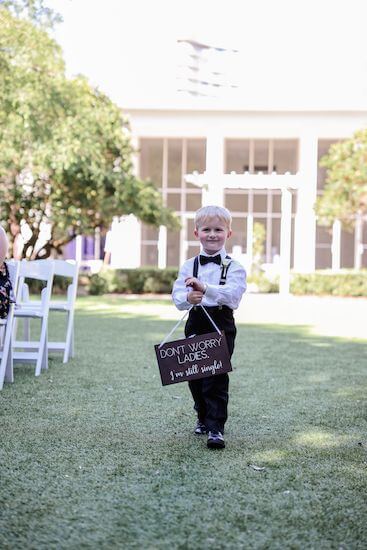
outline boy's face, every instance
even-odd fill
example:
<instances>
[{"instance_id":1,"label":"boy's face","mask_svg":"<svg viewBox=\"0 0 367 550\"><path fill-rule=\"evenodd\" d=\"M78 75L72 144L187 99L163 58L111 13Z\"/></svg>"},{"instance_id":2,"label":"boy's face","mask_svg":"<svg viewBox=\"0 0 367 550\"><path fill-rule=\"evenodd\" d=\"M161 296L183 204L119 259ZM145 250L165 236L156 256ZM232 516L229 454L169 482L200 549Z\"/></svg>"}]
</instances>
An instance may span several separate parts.
<instances>
[{"instance_id":1,"label":"boy's face","mask_svg":"<svg viewBox=\"0 0 367 550\"><path fill-rule=\"evenodd\" d=\"M199 239L205 253L211 255L217 253L224 245L226 240L231 236L232 232L223 221L216 217L214 218L208 218L197 227L194 231L195 236Z\"/></svg>"}]
</instances>

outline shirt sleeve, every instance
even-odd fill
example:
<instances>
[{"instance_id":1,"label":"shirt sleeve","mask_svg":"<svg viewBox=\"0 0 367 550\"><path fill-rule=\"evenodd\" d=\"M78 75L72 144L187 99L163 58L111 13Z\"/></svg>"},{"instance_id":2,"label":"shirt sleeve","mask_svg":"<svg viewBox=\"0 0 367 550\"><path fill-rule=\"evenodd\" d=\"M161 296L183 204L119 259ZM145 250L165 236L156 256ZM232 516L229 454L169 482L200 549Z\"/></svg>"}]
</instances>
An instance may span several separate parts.
<instances>
[{"instance_id":1,"label":"shirt sleeve","mask_svg":"<svg viewBox=\"0 0 367 550\"><path fill-rule=\"evenodd\" d=\"M246 277L246 272L242 265L238 262L233 260L228 269L226 281L224 285L214 284L207 284L205 296L219 305L225 305L233 309L237 309L240 303L242 296L247 288Z\"/></svg>"},{"instance_id":2,"label":"shirt sleeve","mask_svg":"<svg viewBox=\"0 0 367 550\"><path fill-rule=\"evenodd\" d=\"M174 303L179 310L189 309L192 305L187 301L188 289L185 283L185 279L191 275L192 275L193 265L192 260L187 260L182 266L180 270L177 278L173 286L172 297Z\"/></svg>"}]
</instances>

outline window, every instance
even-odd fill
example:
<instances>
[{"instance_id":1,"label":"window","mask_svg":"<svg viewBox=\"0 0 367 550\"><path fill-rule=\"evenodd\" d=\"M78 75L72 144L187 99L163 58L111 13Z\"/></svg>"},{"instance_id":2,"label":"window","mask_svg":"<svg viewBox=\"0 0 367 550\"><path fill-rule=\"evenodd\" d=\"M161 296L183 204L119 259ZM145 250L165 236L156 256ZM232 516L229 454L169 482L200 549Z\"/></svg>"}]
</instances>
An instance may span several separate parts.
<instances>
[{"instance_id":1,"label":"window","mask_svg":"<svg viewBox=\"0 0 367 550\"><path fill-rule=\"evenodd\" d=\"M331 246L332 244L332 235L331 230L322 226L318 225L316 227L316 254L315 265L316 269L324 269L331 268L332 264Z\"/></svg>"},{"instance_id":2,"label":"window","mask_svg":"<svg viewBox=\"0 0 367 550\"><path fill-rule=\"evenodd\" d=\"M153 181L157 187L162 187L163 153L163 139L143 139L140 144L140 177L143 179L149 179Z\"/></svg>"},{"instance_id":3,"label":"window","mask_svg":"<svg viewBox=\"0 0 367 550\"><path fill-rule=\"evenodd\" d=\"M298 140L294 139L274 139L273 142L273 165L269 171L274 171L279 174L283 174L287 172L291 174L296 174L298 170Z\"/></svg>"},{"instance_id":4,"label":"window","mask_svg":"<svg viewBox=\"0 0 367 550\"><path fill-rule=\"evenodd\" d=\"M162 192L164 204L179 214L196 211L202 204L202 190L196 186L186 183L183 176L194 171L201 173L205 172L206 160L206 140L201 138L166 138L162 139L142 138L140 142L140 176L145 179L151 179ZM142 225L142 265L157 265L158 259L157 249L158 245L158 230ZM167 265L178 265L180 253L180 232L169 232L167 239ZM192 238L192 232L188 238ZM184 224L188 223L184 219Z\"/></svg>"},{"instance_id":5,"label":"window","mask_svg":"<svg viewBox=\"0 0 367 550\"><path fill-rule=\"evenodd\" d=\"M254 140L254 159L253 166L250 165L250 171L253 173L268 173L271 169L269 161L269 140Z\"/></svg>"},{"instance_id":6,"label":"window","mask_svg":"<svg viewBox=\"0 0 367 550\"><path fill-rule=\"evenodd\" d=\"M229 209L232 213L237 212L248 212L248 197L249 193L248 191L244 191L225 189L224 196L224 201L225 207Z\"/></svg>"},{"instance_id":7,"label":"window","mask_svg":"<svg viewBox=\"0 0 367 550\"><path fill-rule=\"evenodd\" d=\"M259 173L271 173L275 171L280 174L287 172L294 174L298 171L298 139L266 139L227 139L225 146L225 172L230 173L233 171L240 174L247 171L254 174Z\"/></svg>"},{"instance_id":8,"label":"window","mask_svg":"<svg viewBox=\"0 0 367 550\"><path fill-rule=\"evenodd\" d=\"M200 139L187 139L187 173L191 173L195 171L202 173L206 170L206 140Z\"/></svg>"},{"instance_id":9,"label":"window","mask_svg":"<svg viewBox=\"0 0 367 550\"><path fill-rule=\"evenodd\" d=\"M147 266L157 266L158 264L158 250L156 245L144 245L146 246L142 246L141 255L141 261L142 265Z\"/></svg>"},{"instance_id":10,"label":"window","mask_svg":"<svg viewBox=\"0 0 367 550\"><path fill-rule=\"evenodd\" d=\"M194 212L200 208L201 208L202 204L202 196L201 194L187 193L186 198L186 211L192 211Z\"/></svg>"},{"instance_id":11,"label":"window","mask_svg":"<svg viewBox=\"0 0 367 550\"><path fill-rule=\"evenodd\" d=\"M158 239L158 228L149 225L143 224L142 227L142 234L141 236L143 241L157 241Z\"/></svg>"},{"instance_id":12,"label":"window","mask_svg":"<svg viewBox=\"0 0 367 550\"><path fill-rule=\"evenodd\" d=\"M168 193L167 196L167 206L172 209L176 211L180 211L181 209L181 193Z\"/></svg>"},{"instance_id":13,"label":"window","mask_svg":"<svg viewBox=\"0 0 367 550\"><path fill-rule=\"evenodd\" d=\"M232 222L232 235L230 239L230 246L241 246L242 252L246 252L247 242L246 244L247 232L247 218L242 218L233 217Z\"/></svg>"},{"instance_id":14,"label":"window","mask_svg":"<svg viewBox=\"0 0 367 550\"><path fill-rule=\"evenodd\" d=\"M226 156L225 169L226 173L230 173L233 171L237 173L242 173L249 170L250 158L250 140L246 139L227 139L226 142L226 150L225 152Z\"/></svg>"},{"instance_id":15,"label":"window","mask_svg":"<svg viewBox=\"0 0 367 550\"><path fill-rule=\"evenodd\" d=\"M341 233L341 267L346 268L354 268L354 243L355 235L354 231L350 231L342 230Z\"/></svg>"},{"instance_id":16,"label":"window","mask_svg":"<svg viewBox=\"0 0 367 550\"><path fill-rule=\"evenodd\" d=\"M167 186L170 188L181 188L182 184L182 139L168 139L168 167Z\"/></svg>"},{"instance_id":17,"label":"window","mask_svg":"<svg viewBox=\"0 0 367 550\"><path fill-rule=\"evenodd\" d=\"M257 191L253 193L253 211L256 213L266 213L267 211L267 196L268 192L266 191Z\"/></svg>"}]
</instances>

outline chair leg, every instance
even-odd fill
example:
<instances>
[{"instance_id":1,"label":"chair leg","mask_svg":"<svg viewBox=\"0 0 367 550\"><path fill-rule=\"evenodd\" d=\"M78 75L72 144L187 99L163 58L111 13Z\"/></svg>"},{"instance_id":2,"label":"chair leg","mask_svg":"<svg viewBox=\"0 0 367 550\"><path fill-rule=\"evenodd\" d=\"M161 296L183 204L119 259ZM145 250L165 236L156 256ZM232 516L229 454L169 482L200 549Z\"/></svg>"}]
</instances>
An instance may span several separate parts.
<instances>
[{"instance_id":1,"label":"chair leg","mask_svg":"<svg viewBox=\"0 0 367 550\"><path fill-rule=\"evenodd\" d=\"M2 356L0 363L0 391L3 387L5 375L5 370L6 368L4 359Z\"/></svg>"},{"instance_id":2,"label":"chair leg","mask_svg":"<svg viewBox=\"0 0 367 550\"><path fill-rule=\"evenodd\" d=\"M3 349L2 356L0 364L0 390L3 386L4 380L7 382L14 382L13 367L12 342L11 341L12 332L13 316L11 311L8 318L7 323L2 332L4 332L3 337Z\"/></svg>"},{"instance_id":3,"label":"chair leg","mask_svg":"<svg viewBox=\"0 0 367 550\"><path fill-rule=\"evenodd\" d=\"M74 321L73 324L72 332L71 343L71 354L70 354L73 359L75 356L75 344L74 327Z\"/></svg>"},{"instance_id":4,"label":"chair leg","mask_svg":"<svg viewBox=\"0 0 367 550\"><path fill-rule=\"evenodd\" d=\"M5 381L9 383L13 383L14 381L13 357L13 353L12 346L10 346L9 349L8 357L6 366L5 375Z\"/></svg>"},{"instance_id":5,"label":"chair leg","mask_svg":"<svg viewBox=\"0 0 367 550\"><path fill-rule=\"evenodd\" d=\"M42 366L41 365L42 370L47 370L48 368L48 342L47 325L46 328L46 335L43 353L43 357Z\"/></svg>"},{"instance_id":6,"label":"chair leg","mask_svg":"<svg viewBox=\"0 0 367 550\"><path fill-rule=\"evenodd\" d=\"M65 346L64 354L63 359L63 363L67 363L69 359L69 358L74 356L74 317L73 312L69 311L68 313L67 330Z\"/></svg>"},{"instance_id":7,"label":"chair leg","mask_svg":"<svg viewBox=\"0 0 367 550\"><path fill-rule=\"evenodd\" d=\"M3 385L5 376L6 368L6 364L7 358L5 354L5 350L3 346L3 348L2 355L0 361L0 391L3 387ZM2 336L3 330L1 330L1 339L2 341Z\"/></svg>"},{"instance_id":8,"label":"chair leg","mask_svg":"<svg viewBox=\"0 0 367 550\"><path fill-rule=\"evenodd\" d=\"M47 326L48 320L44 318L42 321L40 338L38 351L38 355L35 372L35 376L39 376L41 373L41 369L48 369L48 360L47 337Z\"/></svg>"}]
</instances>

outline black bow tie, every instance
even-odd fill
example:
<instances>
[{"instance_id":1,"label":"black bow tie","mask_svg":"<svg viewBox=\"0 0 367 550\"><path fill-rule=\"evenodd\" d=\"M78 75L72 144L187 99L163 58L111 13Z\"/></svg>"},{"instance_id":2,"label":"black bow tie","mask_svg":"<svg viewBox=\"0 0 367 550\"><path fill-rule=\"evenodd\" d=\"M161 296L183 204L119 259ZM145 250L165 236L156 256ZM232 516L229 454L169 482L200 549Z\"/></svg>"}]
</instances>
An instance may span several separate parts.
<instances>
[{"instance_id":1,"label":"black bow tie","mask_svg":"<svg viewBox=\"0 0 367 550\"><path fill-rule=\"evenodd\" d=\"M200 258L200 264L202 265L206 265L206 264L211 262L215 263L219 265L221 264L221 256L219 253L218 255L212 256L206 256L200 255L199 260Z\"/></svg>"}]
</instances>

